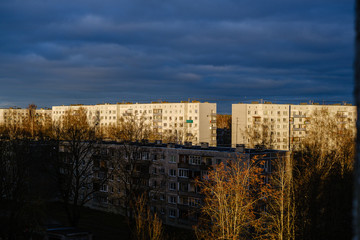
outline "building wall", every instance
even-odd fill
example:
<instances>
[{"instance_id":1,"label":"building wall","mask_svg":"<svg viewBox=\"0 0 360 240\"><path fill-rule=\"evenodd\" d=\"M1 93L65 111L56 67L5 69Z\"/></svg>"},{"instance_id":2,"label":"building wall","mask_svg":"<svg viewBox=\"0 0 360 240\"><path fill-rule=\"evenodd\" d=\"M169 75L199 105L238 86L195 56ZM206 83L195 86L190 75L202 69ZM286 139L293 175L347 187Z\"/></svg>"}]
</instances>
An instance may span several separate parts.
<instances>
[{"instance_id":1,"label":"building wall","mask_svg":"<svg viewBox=\"0 0 360 240\"><path fill-rule=\"evenodd\" d=\"M251 149L239 149L210 147L188 146L169 144L148 144L146 145L135 145L136 151L141 162L140 164L148 162L148 168L142 170L138 172L146 186L143 186L143 191L149 192L151 210L158 213L165 224L183 227L190 227L197 223L199 215L199 208L202 202L202 196L200 193L200 189L195 186L195 178L201 178L208 173L209 168L222 162L233 161L246 161L257 156L268 162L264 166L264 170L267 174L271 172L271 160L283 156L287 156L287 152L283 151L268 150L258 151ZM109 186L103 187L97 198L96 196L89 206L100 210L109 211L121 212L121 202L116 200L121 194L125 194L121 187L121 183L116 181L116 177L109 181ZM103 143L98 145L104 154L99 158L111 160L111 156L115 159L120 156L112 153L121 151L124 146L118 143ZM126 159L116 159L121 161Z\"/></svg>"},{"instance_id":2,"label":"building wall","mask_svg":"<svg viewBox=\"0 0 360 240\"><path fill-rule=\"evenodd\" d=\"M247 114L246 112L248 107L247 104L233 104L232 107L232 132L231 136L232 140L232 147L235 147L237 143L238 144L245 144L246 141L246 137L245 133L247 126Z\"/></svg>"},{"instance_id":3,"label":"building wall","mask_svg":"<svg viewBox=\"0 0 360 240\"><path fill-rule=\"evenodd\" d=\"M217 143L216 138L217 127L216 118L216 104L207 104L205 105L201 105L199 106L201 114L199 116L199 142L206 142L210 144L210 146L216 146Z\"/></svg>"},{"instance_id":4,"label":"building wall","mask_svg":"<svg viewBox=\"0 0 360 240\"><path fill-rule=\"evenodd\" d=\"M7 124L21 123L25 121L25 120L29 118L29 109L11 108L7 109L0 109L0 125ZM44 123L51 118L52 111L48 109L36 109L35 112L35 120L39 122L40 123Z\"/></svg>"},{"instance_id":5,"label":"building wall","mask_svg":"<svg viewBox=\"0 0 360 240\"><path fill-rule=\"evenodd\" d=\"M187 102L175 103L160 102L144 104L135 103L111 104L89 105L65 106L53 106L52 110L53 116L53 122L59 121L70 108L75 110L81 107L85 109L88 113L89 123L102 127L117 126L121 118L124 118L128 115L144 116L146 122L157 132L161 135L176 135L181 136L181 141L191 141L195 144L202 142L207 142L212 146L216 146L216 132L212 131L216 126L216 103Z\"/></svg>"},{"instance_id":6,"label":"building wall","mask_svg":"<svg viewBox=\"0 0 360 240\"><path fill-rule=\"evenodd\" d=\"M249 136L246 132L246 129L253 129L260 125L266 125L272 134L271 143L273 149L286 150L291 149L294 140L299 141L306 136L306 129L311 128L311 124L310 119L315 117L313 112L327 110L332 117L342 115L344 119L346 118L348 123L346 127L350 128L355 130L356 114L356 106L340 105L316 105L314 104L304 105L272 104L268 103L259 104L258 102L253 104L232 104L232 144L233 148L237 144L245 144L249 147Z\"/></svg>"}]
</instances>

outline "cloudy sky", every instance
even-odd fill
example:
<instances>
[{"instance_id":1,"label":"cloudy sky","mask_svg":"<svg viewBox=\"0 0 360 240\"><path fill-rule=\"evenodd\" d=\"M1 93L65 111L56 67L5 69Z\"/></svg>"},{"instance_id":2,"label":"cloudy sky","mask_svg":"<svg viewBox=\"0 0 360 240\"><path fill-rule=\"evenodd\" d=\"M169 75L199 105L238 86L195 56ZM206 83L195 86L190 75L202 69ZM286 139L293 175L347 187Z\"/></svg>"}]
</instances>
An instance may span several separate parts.
<instances>
[{"instance_id":1,"label":"cloudy sky","mask_svg":"<svg viewBox=\"0 0 360 240\"><path fill-rule=\"evenodd\" d=\"M101 0L30 0L0 0L0 107L18 106L25 107L30 103L35 103L40 107L76 103L93 104L107 102L137 101L146 102L158 100L173 101L192 99L217 102L219 112L230 112L231 103L263 99L282 103L314 100L319 102L352 101L353 75L353 42L354 2L349 0Z\"/></svg>"}]
</instances>

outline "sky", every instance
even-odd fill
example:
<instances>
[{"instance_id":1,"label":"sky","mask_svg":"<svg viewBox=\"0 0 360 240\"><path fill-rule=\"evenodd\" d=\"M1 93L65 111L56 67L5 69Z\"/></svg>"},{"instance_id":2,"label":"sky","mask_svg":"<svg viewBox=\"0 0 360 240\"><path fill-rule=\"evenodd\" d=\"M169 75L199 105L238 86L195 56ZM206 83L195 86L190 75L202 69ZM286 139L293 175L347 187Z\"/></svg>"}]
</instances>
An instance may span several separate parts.
<instances>
[{"instance_id":1,"label":"sky","mask_svg":"<svg viewBox=\"0 0 360 240\"><path fill-rule=\"evenodd\" d=\"M194 100L216 102L220 113L231 113L231 104L262 99L279 103L297 103L311 101L323 103L348 102L353 101L354 10L354 2L348 0L103 0L0 0L0 107L24 107L33 102L39 107L50 107L55 105L112 103L127 101L137 102Z\"/></svg>"}]
</instances>

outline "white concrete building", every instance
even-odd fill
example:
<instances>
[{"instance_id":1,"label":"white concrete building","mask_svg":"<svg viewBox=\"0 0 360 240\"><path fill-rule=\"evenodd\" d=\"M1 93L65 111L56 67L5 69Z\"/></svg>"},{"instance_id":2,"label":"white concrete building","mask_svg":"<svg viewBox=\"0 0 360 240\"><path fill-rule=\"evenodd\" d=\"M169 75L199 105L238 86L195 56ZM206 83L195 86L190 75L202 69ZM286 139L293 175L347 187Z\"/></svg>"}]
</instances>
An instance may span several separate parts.
<instances>
[{"instance_id":1,"label":"white concrete building","mask_svg":"<svg viewBox=\"0 0 360 240\"><path fill-rule=\"evenodd\" d=\"M23 122L27 119L28 119L30 114L30 110L28 109L16 108L3 108L1 109L0 110L0 125L19 124ZM40 108L42 109L36 109L35 112L34 119L40 123L41 124L45 123L47 121L51 120L52 109L46 109Z\"/></svg>"},{"instance_id":2,"label":"white concrete building","mask_svg":"<svg viewBox=\"0 0 360 240\"><path fill-rule=\"evenodd\" d=\"M127 152L136 151L137 154L136 161L124 157L124 144L112 142L103 142L93 146L98 149L92 157L94 164L93 170L94 170L95 181L101 179L107 175L108 167L112 171L115 163L120 160L121 162L128 161L129 166L133 164L135 170L133 173L126 175L129 180L124 183L121 176L125 172L112 172L113 176L100 187L100 191L95 193L93 199L89 202L88 206L95 209L113 212L118 212L124 214L124 207L123 198L127 193L124 184L135 181L138 185L135 189L149 192L150 202L150 207L153 213L155 211L165 224L174 226L190 228L197 223L199 215L199 208L203 201L203 196L200 191L200 189L195 183L197 179L201 179L208 174L208 171L218 164L227 162L248 161L251 159L257 159L265 162L261 166L263 170L264 181L268 181L272 170L272 160L281 158L285 161L289 156L287 151L246 149L243 147L234 148L214 147L210 147L205 144L201 146L154 143L140 144L142 143L131 143L126 146Z\"/></svg>"},{"instance_id":3,"label":"white concrete building","mask_svg":"<svg viewBox=\"0 0 360 240\"><path fill-rule=\"evenodd\" d=\"M344 127L355 130L356 120L356 107L349 105L330 105L308 104L292 105L294 104L283 104L261 103L255 102L251 104L232 104L232 144L233 148L237 144L244 144L248 147L253 147L254 142L260 143L258 140L254 141L255 138L261 138L261 140L266 141L271 144L273 149L284 150L290 150L293 144L300 141L306 136L306 130L311 127L311 119L315 117L314 113L326 110L333 117L337 116L341 121L337 124L342 124ZM250 131L257 128L258 134Z\"/></svg>"},{"instance_id":4,"label":"white concrete building","mask_svg":"<svg viewBox=\"0 0 360 240\"><path fill-rule=\"evenodd\" d=\"M81 107L87 110L89 122L94 125L102 127L117 126L121 119L129 115L143 116L146 122L150 124L153 130L163 136L173 134L181 136L182 141L190 140L195 144L203 142L208 142L212 146L216 146L216 103L202 103L195 101L191 102L171 103L166 102L138 103L126 103L110 104L88 105L56 106L52 107L53 121L57 121L63 117L66 112L71 109L77 109Z\"/></svg>"}]
</instances>

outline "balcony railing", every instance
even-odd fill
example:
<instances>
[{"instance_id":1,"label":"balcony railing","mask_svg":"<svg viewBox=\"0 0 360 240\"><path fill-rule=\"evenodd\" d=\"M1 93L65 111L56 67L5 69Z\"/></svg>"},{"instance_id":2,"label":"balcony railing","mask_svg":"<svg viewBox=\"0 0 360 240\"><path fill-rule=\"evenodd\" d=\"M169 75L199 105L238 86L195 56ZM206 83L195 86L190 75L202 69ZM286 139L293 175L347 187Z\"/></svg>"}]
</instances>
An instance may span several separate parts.
<instances>
[{"instance_id":1,"label":"balcony railing","mask_svg":"<svg viewBox=\"0 0 360 240\"><path fill-rule=\"evenodd\" d=\"M306 128L293 128L293 131L306 131Z\"/></svg>"},{"instance_id":2,"label":"balcony railing","mask_svg":"<svg viewBox=\"0 0 360 240\"><path fill-rule=\"evenodd\" d=\"M199 193L192 191L184 192L186 191L179 191L179 196L195 197L197 197L201 196L200 193Z\"/></svg>"}]
</instances>

